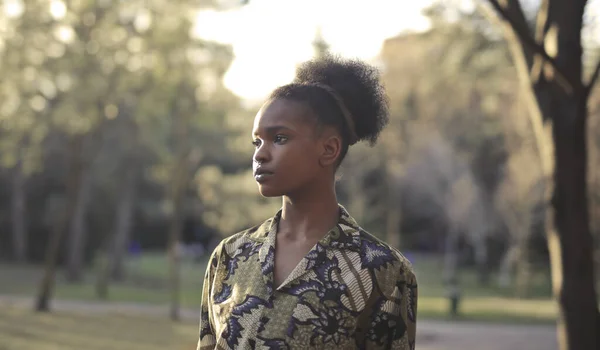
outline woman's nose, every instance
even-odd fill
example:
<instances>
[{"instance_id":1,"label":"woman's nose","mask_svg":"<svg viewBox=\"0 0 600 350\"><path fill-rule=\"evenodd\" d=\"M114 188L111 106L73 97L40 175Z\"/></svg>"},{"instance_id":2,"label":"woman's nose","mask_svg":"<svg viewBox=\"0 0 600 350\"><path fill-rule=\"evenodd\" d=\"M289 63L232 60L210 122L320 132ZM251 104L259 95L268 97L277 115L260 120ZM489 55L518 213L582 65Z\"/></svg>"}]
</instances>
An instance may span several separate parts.
<instances>
[{"instance_id":1,"label":"woman's nose","mask_svg":"<svg viewBox=\"0 0 600 350\"><path fill-rule=\"evenodd\" d=\"M268 150L264 143L258 147L255 151L254 156L253 158L256 163L263 163L269 160Z\"/></svg>"}]
</instances>

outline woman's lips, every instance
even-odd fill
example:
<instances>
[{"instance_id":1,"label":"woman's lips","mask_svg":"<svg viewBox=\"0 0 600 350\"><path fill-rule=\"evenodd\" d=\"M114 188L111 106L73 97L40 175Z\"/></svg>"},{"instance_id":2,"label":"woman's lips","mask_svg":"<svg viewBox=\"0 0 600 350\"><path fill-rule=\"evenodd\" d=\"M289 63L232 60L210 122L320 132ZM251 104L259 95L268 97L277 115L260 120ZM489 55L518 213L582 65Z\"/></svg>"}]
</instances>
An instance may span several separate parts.
<instances>
[{"instance_id":1,"label":"woman's lips","mask_svg":"<svg viewBox=\"0 0 600 350\"><path fill-rule=\"evenodd\" d=\"M273 176L273 173L268 171L262 170L257 170L255 173L254 177L257 182L262 183L266 181L272 176Z\"/></svg>"}]
</instances>

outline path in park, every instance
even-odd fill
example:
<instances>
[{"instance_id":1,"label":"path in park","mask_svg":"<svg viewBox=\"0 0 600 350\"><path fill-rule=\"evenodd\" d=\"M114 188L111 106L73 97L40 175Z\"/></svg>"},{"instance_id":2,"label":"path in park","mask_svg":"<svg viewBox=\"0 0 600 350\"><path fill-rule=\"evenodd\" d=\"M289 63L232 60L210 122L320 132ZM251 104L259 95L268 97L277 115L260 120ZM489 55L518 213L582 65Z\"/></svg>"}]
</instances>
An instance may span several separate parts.
<instances>
[{"instance_id":1,"label":"path in park","mask_svg":"<svg viewBox=\"0 0 600 350\"><path fill-rule=\"evenodd\" d=\"M486 323L482 324L467 322L424 321L418 324L417 350L464 350L468 349L487 350L558 350L555 332L555 327L550 325L525 325L491 324Z\"/></svg>"},{"instance_id":2,"label":"path in park","mask_svg":"<svg viewBox=\"0 0 600 350\"><path fill-rule=\"evenodd\" d=\"M554 326L548 325L521 325L438 321L422 320L418 322L417 345L417 350L468 350L472 349L499 350L557 350L557 345ZM55 300L52 304L53 310L72 312L137 314L160 317L164 317L169 314L167 307L129 303L113 303ZM26 308L31 308L33 304L32 299L23 297L5 296L0 295L0 311L8 305ZM182 309L182 319L192 322L196 322L199 311L191 309Z\"/></svg>"}]
</instances>

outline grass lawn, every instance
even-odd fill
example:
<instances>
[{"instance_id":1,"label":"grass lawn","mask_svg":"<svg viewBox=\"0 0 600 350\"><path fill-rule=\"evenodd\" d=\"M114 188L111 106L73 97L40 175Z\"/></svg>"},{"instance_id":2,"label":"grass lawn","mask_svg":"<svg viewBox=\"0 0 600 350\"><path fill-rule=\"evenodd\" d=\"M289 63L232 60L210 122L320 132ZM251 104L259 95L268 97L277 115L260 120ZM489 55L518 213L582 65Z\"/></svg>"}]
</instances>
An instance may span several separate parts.
<instances>
[{"instance_id":1,"label":"grass lawn","mask_svg":"<svg viewBox=\"0 0 600 350\"><path fill-rule=\"evenodd\" d=\"M509 323L555 323L557 312L557 307L551 296L551 288L549 277L541 273L535 275L532 279L528 298L516 298L513 288L503 289L495 285L496 279L492 277L490 286L481 286L477 280L477 274L471 270L462 270L459 277L461 294L460 315L455 320L485 321ZM443 319L449 319L449 302L446 296L446 290L441 279L443 268L439 259L422 256L415 256L412 260L416 273L419 286L418 314L420 318Z\"/></svg>"},{"instance_id":2,"label":"grass lawn","mask_svg":"<svg viewBox=\"0 0 600 350\"><path fill-rule=\"evenodd\" d=\"M99 350L103 349L142 350L164 350L195 349L198 329L196 325L190 323L184 324L175 324L166 319L153 318L122 315L90 315L53 312L49 314L41 314L20 308L6 307L0 313L0 350Z\"/></svg>"},{"instance_id":3,"label":"grass lawn","mask_svg":"<svg viewBox=\"0 0 600 350\"><path fill-rule=\"evenodd\" d=\"M147 253L138 259L128 262L128 276L124 282L111 282L109 289L109 301L149 303L154 304L166 304L170 299L168 287L168 260L163 254L153 253ZM41 266L20 266L0 264L0 295L11 295L34 296L43 273ZM181 302L183 307L195 307L199 306L205 266L205 261L194 263L189 260L181 264ZM95 270L91 269L85 273L82 283L67 283L62 272L57 273L57 277L54 295L57 299L98 301L95 288L96 276Z\"/></svg>"},{"instance_id":4,"label":"grass lawn","mask_svg":"<svg viewBox=\"0 0 600 350\"><path fill-rule=\"evenodd\" d=\"M532 282L532 299L517 299L512 296L512 290L503 290L496 287L483 287L478 285L474 271L462 271L460 278L463 297L460 307L460 316L457 320L467 320L499 322L545 323L554 322L557 310L555 304L550 298L550 287L546 277L538 275ZM109 291L109 301L148 303L153 304L167 304L169 299L167 284L168 265L164 255L157 253L146 253L137 260L129 262L129 275L127 281L112 284ZM419 286L418 314L420 319L448 319L449 304L445 296L445 290L441 282L441 266L438 261L430 257L415 256L411 258L416 269ZM41 276L40 267L24 266L0 265L0 294L33 296ZM197 262L185 261L182 265L182 277L181 300L182 306L197 309L199 305L205 265L205 261ZM78 300L97 300L94 287L95 275L93 269L87 273L83 282L78 284L70 284L65 281L61 272L57 281L55 297L59 299Z\"/></svg>"}]
</instances>

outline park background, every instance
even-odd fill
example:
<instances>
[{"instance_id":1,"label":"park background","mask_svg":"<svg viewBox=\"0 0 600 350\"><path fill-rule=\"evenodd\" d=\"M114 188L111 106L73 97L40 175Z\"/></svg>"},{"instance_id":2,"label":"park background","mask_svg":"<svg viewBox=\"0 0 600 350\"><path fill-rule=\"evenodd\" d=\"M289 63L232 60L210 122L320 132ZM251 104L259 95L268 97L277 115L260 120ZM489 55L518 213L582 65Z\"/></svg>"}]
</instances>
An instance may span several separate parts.
<instances>
[{"instance_id":1,"label":"park background","mask_svg":"<svg viewBox=\"0 0 600 350\"><path fill-rule=\"evenodd\" d=\"M339 173L338 192L340 201L365 229L400 249L414 265L419 284L417 349L558 349L555 326L560 309L552 293L550 254L547 243L548 181L536 120L502 21L487 1L297 0L63 0L3 0L0 13L0 349L195 349L202 283L208 254L222 238L263 221L279 210L281 200L261 198L251 174L251 125L261 103L271 90L292 80L296 64L315 56L333 54L364 59L380 68L390 101L391 120L376 146L353 146ZM597 293L600 255L600 89L591 87L587 101L587 201ZM582 77L593 77L600 54L600 1L588 1L582 18ZM523 12L532 28L546 1L521 1Z\"/></svg>"}]
</instances>

